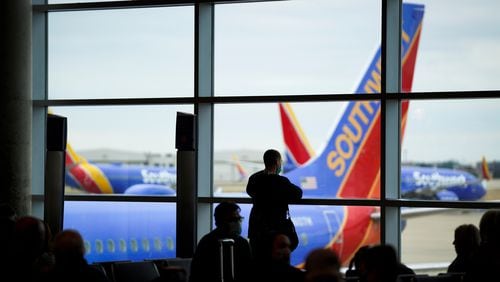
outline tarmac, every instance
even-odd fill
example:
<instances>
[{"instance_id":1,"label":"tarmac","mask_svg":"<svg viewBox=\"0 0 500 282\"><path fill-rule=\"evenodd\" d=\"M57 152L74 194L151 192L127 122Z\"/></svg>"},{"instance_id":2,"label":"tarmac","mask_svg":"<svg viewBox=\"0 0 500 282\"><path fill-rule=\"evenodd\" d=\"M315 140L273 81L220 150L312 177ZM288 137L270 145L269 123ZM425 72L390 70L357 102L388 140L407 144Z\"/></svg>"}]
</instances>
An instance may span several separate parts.
<instances>
[{"instance_id":1,"label":"tarmac","mask_svg":"<svg viewBox=\"0 0 500 282\"><path fill-rule=\"evenodd\" d=\"M418 273L432 273L446 272L446 268L456 256L453 244L454 234L455 228L462 224L473 224L479 227L479 222L485 210L456 210L448 210L435 214L412 218L407 220L406 225L401 235L401 259L404 264L424 269ZM496 179L488 182L488 192L483 200L500 200L500 179Z\"/></svg>"}]
</instances>

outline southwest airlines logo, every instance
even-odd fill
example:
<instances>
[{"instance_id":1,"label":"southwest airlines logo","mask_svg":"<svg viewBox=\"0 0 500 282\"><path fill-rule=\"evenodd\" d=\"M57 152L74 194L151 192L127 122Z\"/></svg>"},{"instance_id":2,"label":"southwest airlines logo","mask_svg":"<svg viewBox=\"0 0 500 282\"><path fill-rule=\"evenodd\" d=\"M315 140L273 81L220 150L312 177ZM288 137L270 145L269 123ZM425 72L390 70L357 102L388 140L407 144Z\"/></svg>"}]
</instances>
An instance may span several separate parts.
<instances>
[{"instance_id":1,"label":"southwest airlines logo","mask_svg":"<svg viewBox=\"0 0 500 282\"><path fill-rule=\"evenodd\" d=\"M430 174L423 174L418 171L413 172L413 177L417 186L422 186L439 187L441 186L445 187L459 185L466 185L466 179L464 175L456 175L448 176L442 175L437 172Z\"/></svg>"},{"instance_id":2,"label":"southwest airlines logo","mask_svg":"<svg viewBox=\"0 0 500 282\"><path fill-rule=\"evenodd\" d=\"M170 173L166 171L155 172L153 171L149 171L146 169L142 169L141 172L142 180L143 178L143 183L150 184L162 184L167 185L175 183L176 180L174 176Z\"/></svg>"},{"instance_id":3,"label":"southwest airlines logo","mask_svg":"<svg viewBox=\"0 0 500 282\"><path fill-rule=\"evenodd\" d=\"M359 150L360 146L366 135L378 112L380 106L380 102L370 101L359 101L361 102L350 103L350 106L346 109L349 114L344 116L340 124L344 124L341 129L341 132L336 132L335 137L332 138L333 144L331 144L332 149L328 154L326 159L328 167L330 170L334 171L335 176L342 178Z\"/></svg>"}]
</instances>

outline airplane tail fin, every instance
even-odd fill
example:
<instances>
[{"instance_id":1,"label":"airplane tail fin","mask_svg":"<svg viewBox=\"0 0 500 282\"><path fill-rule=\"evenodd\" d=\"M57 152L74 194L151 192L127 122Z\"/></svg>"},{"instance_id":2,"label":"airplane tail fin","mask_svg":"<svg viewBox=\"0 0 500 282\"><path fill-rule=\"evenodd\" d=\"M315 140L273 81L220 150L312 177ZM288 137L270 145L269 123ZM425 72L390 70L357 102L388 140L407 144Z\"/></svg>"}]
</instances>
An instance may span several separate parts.
<instances>
[{"instance_id":1,"label":"airplane tail fin","mask_svg":"<svg viewBox=\"0 0 500 282\"><path fill-rule=\"evenodd\" d=\"M303 188L305 196L320 197L355 198L368 198L379 197L380 191L380 103L377 99L369 101L356 101L348 102L326 146L320 155L302 166L288 173L288 177ZM402 45L403 67L403 91L410 91L412 84L417 51L424 11L424 5L404 3L403 8L403 26ZM381 53L379 48L376 53L361 81L355 93L379 93L381 89ZM282 117L282 126L288 130L283 129L284 137L288 152L293 155L292 150L298 148L288 144L286 138L289 133L295 138L299 136L303 140L301 132L293 131L294 127L285 123L290 121L283 118L286 108L280 105L280 113ZM402 106L402 130L404 133L408 109L408 101L403 101ZM299 124L294 117L294 125Z\"/></svg>"},{"instance_id":2,"label":"airplane tail fin","mask_svg":"<svg viewBox=\"0 0 500 282\"><path fill-rule=\"evenodd\" d=\"M236 168L240 177L240 181L241 181L245 180L248 176L248 172L245 169L241 164L239 161L239 160L236 155L233 155L233 160Z\"/></svg>"},{"instance_id":3,"label":"airplane tail fin","mask_svg":"<svg viewBox=\"0 0 500 282\"><path fill-rule=\"evenodd\" d=\"M492 177L489 168L488 164L485 157L484 156L482 157L481 170L483 179L487 180L488 181L492 179Z\"/></svg>"},{"instance_id":4,"label":"airplane tail fin","mask_svg":"<svg viewBox=\"0 0 500 282\"><path fill-rule=\"evenodd\" d=\"M279 103L280 118L281 120L283 137L286 148L285 156L286 156L285 172L289 171L306 163L311 158L314 156L314 151L310 145L308 140L303 131L289 103Z\"/></svg>"},{"instance_id":5,"label":"airplane tail fin","mask_svg":"<svg viewBox=\"0 0 500 282\"><path fill-rule=\"evenodd\" d=\"M87 160L82 156L75 152L71 145L70 145L68 141L66 149L66 166L73 166L78 164L87 163Z\"/></svg>"}]
</instances>

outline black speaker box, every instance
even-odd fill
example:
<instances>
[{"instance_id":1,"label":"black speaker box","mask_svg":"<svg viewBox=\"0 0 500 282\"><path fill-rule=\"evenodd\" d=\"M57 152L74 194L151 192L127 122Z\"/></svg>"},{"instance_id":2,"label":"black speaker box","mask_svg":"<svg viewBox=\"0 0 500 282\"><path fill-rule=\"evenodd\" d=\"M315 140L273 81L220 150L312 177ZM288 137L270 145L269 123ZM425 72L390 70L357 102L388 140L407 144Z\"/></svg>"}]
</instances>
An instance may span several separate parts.
<instances>
[{"instance_id":1,"label":"black speaker box","mask_svg":"<svg viewBox=\"0 0 500 282\"><path fill-rule=\"evenodd\" d=\"M47 121L47 131L46 147L48 151L65 151L66 147L67 125L67 121L66 117L62 117L57 115L48 114Z\"/></svg>"},{"instance_id":2,"label":"black speaker box","mask_svg":"<svg viewBox=\"0 0 500 282\"><path fill-rule=\"evenodd\" d=\"M195 139L195 122L196 122L194 114L185 113L181 112L177 112L176 125L176 143L175 145L177 150L188 151L194 151L196 148Z\"/></svg>"}]
</instances>

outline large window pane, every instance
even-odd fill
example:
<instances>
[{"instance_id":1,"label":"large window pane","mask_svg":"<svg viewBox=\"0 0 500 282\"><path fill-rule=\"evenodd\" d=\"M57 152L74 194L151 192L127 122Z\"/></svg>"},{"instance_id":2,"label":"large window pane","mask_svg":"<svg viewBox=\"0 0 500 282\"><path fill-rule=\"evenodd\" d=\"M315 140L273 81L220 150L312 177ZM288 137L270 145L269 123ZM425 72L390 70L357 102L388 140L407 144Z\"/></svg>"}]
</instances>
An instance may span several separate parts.
<instances>
[{"instance_id":1,"label":"large window pane","mask_svg":"<svg viewBox=\"0 0 500 282\"><path fill-rule=\"evenodd\" d=\"M481 0L472 2L464 0L459 1L449 0L437 1L423 0L417 2L424 5L425 11L416 61L413 87L406 90L415 92L434 91L473 90L495 90L500 88L500 82L498 78L500 71L500 59L497 55L500 51L500 19L497 15L500 3L494 0Z\"/></svg>"},{"instance_id":2,"label":"large window pane","mask_svg":"<svg viewBox=\"0 0 500 282\"><path fill-rule=\"evenodd\" d=\"M64 216L63 229L75 229L81 233L85 243L86 258L89 263L111 261L139 261L147 259L162 259L176 256L175 242L176 234L176 205L172 203L111 202L90 202L66 201L64 207Z\"/></svg>"},{"instance_id":3,"label":"large window pane","mask_svg":"<svg viewBox=\"0 0 500 282\"><path fill-rule=\"evenodd\" d=\"M357 101L359 102L337 103L259 104L245 105L216 105L214 116L215 131L214 136L215 164L214 168L215 186L219 192L239 192L245 192L246 178L252 173L264 168L262 157L264 151L270 148L278 149L285 160L282 174L304 190L304 198L379 198L380 142L380 103L376 101ZM226 163L225 167L217 165L218 163ZM232 175L240 178L231 179ZM302 130L298 124L302 122ZM297 109L296 116L293 109ZM238 128L238 134L234 133Z\"/></svg>"},{"instance_id":4,"label":"large window pane","mask_svg":"<svg viewBox=\"0 0 500 282\"><path fill-rule=\"evenodd\" d=\"M318 1L279 1L275 2L225 5L217 5L215 11L215 94L220 96L229 95L239 95L345 93L354 93L361 77L380 44L380 1L337 1L322 0Z\"/></svg>"},{"instance_id":5,"label":"large window pane","mask_svg":"<svg viewBox=\"0 0 500 282\"><path fill-rule=\"evenodd\" d=\"M402 157L402 180L401 193L403 198L443 200L467 200L500 199L498 191L500 187L495 180L487 181L487 173L483 171L482 157L486 158L486 163L492 163L500 159L500 150L498 146L500 139L500 100L454 100L434 101L411 101L406 115L403 105L403 122L406 122L406 129L403 136ZM493 174L493 178L498 176Z\"/></svg>"},{"instance_id":6,"label":"large window pane","mask_svg":"<svg viewBox=\"0 0 500 282\"><path fill-rule=\"evenodd\" d=\"M380 228L378 220L373 220L370 215L379 211L378 207L360 206L337 206L315 205L290 205L290 213L298 234L299 240L299 244L296 250L292 254L291 263L297 266L304 263L306 257L312 249L321 248L331 248L338 254L343 266L347 266L350 259L361 246L380 243ZM244 217L242 224L242 236L247 237L248 224L250 212L252 204L239 204L241 210L240 214Z\"/></svg>"},{"instance_id":7,"label":"large window pane","mask_svg":"<svg viewBox=\"0 0 500 282\"><path fill-rule=\"evenodd\" d=\"M49 13L48 59L49 98L54 99L85 98L156 97L193 96L193 54L194 50L193 19L193 7L170 7L168 8L131 9Z\"/></svg>"},{"instance_id":8,"label":"large window pane","mask_svg":"<svg viewBox=\"0 0 500 282\"><path fill-rule=\"evenodd\" d=\"M129 107L59 107L52 109L53 113L67 117L68 123L68 145L66 159L66 194L73 193L100 193L144 195L174 195L176 187L176 168L175 129L176 112L193 112L192 106L131 106Z\"/></svg>"},{"instance_id":9,"label":"large window pane","mask_svg":"<svg viewBox=\"0 0 500 282\"><path fill-rule=\"evenodd\" d=\"M459 226L463 224L472 224L478 227L480 219L484 211L480 210L466 210L436 209L435 213L430 215L427 211L420 216L413 217L406 219L401 235L401 256L402 262L406 264L418 273L422 273L435 274L445 272L450 264L456 256L455 249L453 244L454 236L454 230ZM403 219L406 213L418 211L420 209L408 208L402 208Z\"/></svg>"}]
</instances>

